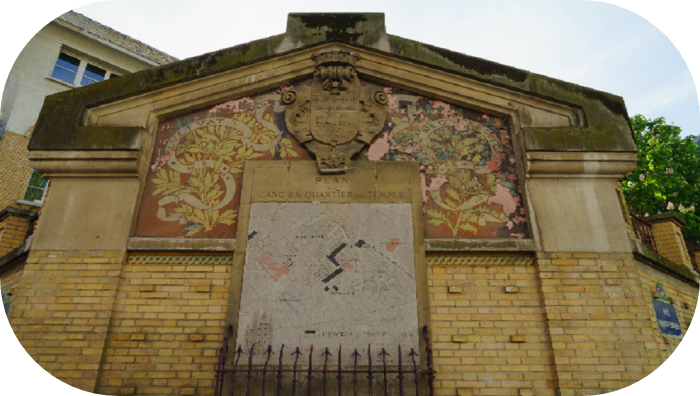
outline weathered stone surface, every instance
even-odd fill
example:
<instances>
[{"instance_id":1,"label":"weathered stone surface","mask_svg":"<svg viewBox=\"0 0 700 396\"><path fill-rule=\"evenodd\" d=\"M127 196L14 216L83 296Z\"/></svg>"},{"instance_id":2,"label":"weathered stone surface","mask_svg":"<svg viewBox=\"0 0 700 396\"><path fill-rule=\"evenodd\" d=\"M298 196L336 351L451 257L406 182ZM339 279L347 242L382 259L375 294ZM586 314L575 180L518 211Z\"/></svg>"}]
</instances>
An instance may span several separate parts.
<instances>
[{"instance_id":1,"label":"weathered stone surface","mask_svg":"<svg viewBox=\"0 0 700 396\"><path fill-rule=\"evenodd\" d=\"M85 109L155 91L238 68L297 50L334 42L344 43L408 60L415 64L428 66L477 81L485 82L514 91L571 104L583 109L587 127L524 128L525 143L528 150L541 151L555 150L572 151L635 151L636 147L624 102L621 97L507 66L399 37L386 34L383 13L356 13L352 14L290 14L286 33L259 40L110 80L47 97L29 147L33 150L64 150L88 140L92 149L114 148L112 137L100 135L101 130L88 130L93 136L79 136L77 126L82 125ZM117 133L127 134L128 130Z\"/></svg>"},{"instance_id":2,"label":"weathered stone surface","mask_svg":"<svg viewBox=\"0 0 700 396\"><path fill-rule=\"evenodd\" d=\"M362 353L370 343L373 348L395 350L396 346L418 349L418 329L411 207L410 203L380 204L278 203L252 203L251 208L238 329L238 344L249 347L254 343L272 346L275 351L283 344L308 348L311 344L320 353L326 347L334 351L341 344L351 352L355 347ZM395 363L394 356L388 356L388 362ZM345 357L348 363L352 361L349 353Z\"/></svg>"}]
</instances>

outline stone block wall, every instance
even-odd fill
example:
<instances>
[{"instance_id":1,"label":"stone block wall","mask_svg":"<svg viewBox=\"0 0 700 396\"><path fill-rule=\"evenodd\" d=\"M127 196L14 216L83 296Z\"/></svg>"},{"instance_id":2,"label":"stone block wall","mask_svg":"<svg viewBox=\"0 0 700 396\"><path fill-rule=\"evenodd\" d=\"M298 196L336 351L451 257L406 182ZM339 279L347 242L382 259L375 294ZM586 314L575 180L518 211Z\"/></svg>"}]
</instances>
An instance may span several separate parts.
<instances>
[{"instance_id":1,"label":"stone block wall","mask_svg":"<svg viewBox=\"0 0 700 396\"><path fill-rule=\"evenodd\" d=\"M553 371L551 349L540 294L540 288L533 257L445 256L428 256L428 276L430 300L432 343L437 374L435 382L436 395L455 395L456 389L464 394L475 395L514 395L534 392L538 395L555 395L556 378Z\"/></svg>"}]
</instances>

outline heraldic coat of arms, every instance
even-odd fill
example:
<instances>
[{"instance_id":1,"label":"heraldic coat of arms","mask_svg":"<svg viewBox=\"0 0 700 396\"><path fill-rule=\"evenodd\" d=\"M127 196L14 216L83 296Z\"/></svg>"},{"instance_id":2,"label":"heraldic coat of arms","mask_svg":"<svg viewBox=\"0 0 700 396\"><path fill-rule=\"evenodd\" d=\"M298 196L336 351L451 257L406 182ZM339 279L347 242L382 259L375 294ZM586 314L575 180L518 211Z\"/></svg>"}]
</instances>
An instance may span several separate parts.
<instances>
[{"instance_id":1,"label":"heraldic coat of arms","mask_svg":"<svg viewBox=\"0 0 700 396\"><path fill-rule=\"evenodd\" d=\"M386 109L387 97L384 91L373 86L362 86L357 75L355 68L358 57L351 53L340 51L329 51L316 54L312 57L316 64L314 78L310 86L302 86L286 92L283 96L283 103L287 105L285 112L285 122L290 133L316 157L318 167L321 173L343 173L347 171L352 157L373 140L382 129L386 120Z\"/></svg>"}]
</instances>

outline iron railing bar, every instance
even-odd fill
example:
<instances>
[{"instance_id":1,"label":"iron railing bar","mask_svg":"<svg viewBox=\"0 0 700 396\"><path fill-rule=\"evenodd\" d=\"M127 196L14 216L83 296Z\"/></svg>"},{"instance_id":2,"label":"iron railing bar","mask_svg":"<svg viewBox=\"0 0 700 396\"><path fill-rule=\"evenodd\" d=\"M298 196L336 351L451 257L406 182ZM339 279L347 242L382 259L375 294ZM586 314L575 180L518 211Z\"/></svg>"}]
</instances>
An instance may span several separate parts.
<instances>
[{"instance_id":1,"label":"iron railing bar","mask_svg":"<svg viewBox=\"0 0 700 396\"><path fill-rule=\"evenodd\" d=\"M282 373L283 355L284 344L283 343L280 350L278 371L277 380L278 378L277 383L276 396L280 396L281 392Z\"/></svg>"},{"instance_id":2,"label":"iron railing bar","mask_svg":"<svg viewBox=\"0 0 700 396\"><path fill-rule=\"evenodd\" d=\"M237 367L241 356L243 352L242 347L238 345L238 349L234 352L234 356L236 354L238 355L234 363L233 371L232 375L233 377L232 379L231 396L234 396L235 391L236 375Z\"/></svg>"},{"instance_id":3,"label":"iron railing bar","mask_svg":"<svg viewBox=\"0 0 700 396\"><path fill-rule=\"evenodd\" d=\"M342 389L341 385L342 377L342 364L341 360L342 350L342 345L339 345L338 354L338 373L337 377L338 383L338 396L342 396Z\"/></svg>"},{"instance_id":4,"label":"iron railing bar","mask_svg":"<svg viewBox=\"0 0 700 396\"><path fill-rule=\"evenodd\" d=\"M267 358L265 362L263 370L262 387L261 396L265 396L266 382L267 369L268 363L273 353L271 345L268 345L268 348L266 352L267 356Z\"/></svg>"},{"instance_id":5,"label":"iron railing bar","mask_svg":"<svg viewBox=\"0 0 700 396\"><path fill-rule=\"evenodd\" d=\"M328 356L330 356L331 355L327 347L326 347L325 351L322 355L324 356L323 378L323 396L327 395L326 389L327 381L327 370Z\"/></svg>"},{"instance_id":6,"label":"iron railing bar","mask_svg":"<svg viewBox=\"0 0 700 396\"><path fill-rule=\"evenodd\" d=\"M295 352L292 353L292 355L296 355L296 356L293 368L292 392L292 396L296 396L296 386L297 378L296 380L297 370L297 365L300 354L301 356L301 351L300 351L298 346L297 345Z\"/></svg>"},{"instance_id":7,"label":"iron railing bar","mask_svg":"<svg viewBox=\"0 0 700 396\"><path fill-rule=\"evenodd\" d=\"M401 347L402 346L398 345L398 366L399 392L400 396L404 396L403 383L403 379L404 377L402 371L402 354Z\"/></svg>"},{"instance_id":8,"label":"iron railing bar","mask_svg":"<svg viewBox=\"0 0 700 396\"><path fill-rule=\"evenodd\" d=\"M373 380L374 376L372 374L372 365L371 348L371 344L368 344L368 353L367 351L368 360L369 372L367 377L369 381L368 382L368 386L369 396L373 396Z\"/></svg>"},{"instance_id":9,"label":"iron railing bar","mask_svg":"<svg viewBox=\"0 0 700 396\"><path fill-rule=\"evenodd\" d=\"M307 386L307 396L311 396L311 392L312 372L312 367L313 349L313 345L311 345L309 353L308 373L307 378L308 379Z\"/></svg>"},{"instance_id":10,"label":"iron railing bar","mask_svg":"<svg viewBox=\"0 0 700 396\"><path fill-rule=\"evenodd\" d=\"M381 357L382 355L383 369L383 374L384 392L384 396L388 396L388 386L387 371L386 360L386 356L389 355L383 347L382 350L380 354Z\"/></svg>"},{"instance_id":11,"label":"iron railing bar","mask_svg":"<svg viewBox=\"0 0 700 396\"><path fill-rule=\"evenodd\" d=\"M412 347L409 355L412 359L414 376L415 387L416 395L419 395L419 380L417 367L416 363L415 358L417 355Z\"/></svg>"},{"instance_id":12,"label":"iron railing bar","mask_svg":"<svg viewBox=\"0 0 700 396\"><path fill-rule=\"evenodd\" d=\"M256 343L253 343L253 344L250 349L249 357L248 362L248 371L246 387L246 396L250 396L251 386L250 386L252 382L253 372L251 371L252 367L253 356L254 350Z\"/></svg>"},{"instance_id":13,"label":"iron railing bar","mask_svg":"<svg viewBox=\"0 0 700 396\"><path fill-rule=\"evenodd\" d=\"M360 356L356 348L353 353L354 359L353 374L354 396L357 396L358 387L357 386L357 358Z\"/></svg>"}]
</instances>

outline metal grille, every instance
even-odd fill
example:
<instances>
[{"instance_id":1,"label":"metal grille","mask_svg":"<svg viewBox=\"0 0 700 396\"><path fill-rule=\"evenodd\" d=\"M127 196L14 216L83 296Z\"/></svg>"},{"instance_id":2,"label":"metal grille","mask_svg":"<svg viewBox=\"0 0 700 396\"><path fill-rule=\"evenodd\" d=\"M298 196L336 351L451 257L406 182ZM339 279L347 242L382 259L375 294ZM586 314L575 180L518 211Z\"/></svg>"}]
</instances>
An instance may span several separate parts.
<instances>
[{"instance_id":1,"label":"metal grille","mask_svg":"<svg viewBox=\"0 0 700 396\"><path fill-rule=\"evenodd\" d=\"M632 221L633 228L636 236L641 242L653 250L657 251L652 231L652 226L648 223L640 218L632 214L630 214Z\"/></svg>"},{"instance_id":2,"label":"metal grille","mask_svg":"<svg viewBox=\"0 0 700 396\"><path fill-rule=\"evenodd\" d=\"M276 354L270 345L260 352L265 358L265 364L254 366L255 344L245 351L239 344L234 351L232 362L227 362L228 345L233 333L233 328L229 324L223 344L219 352L219 362L216 374L216 396L231 395L298 395L367 395L433 395L433 384L434 374L432 354L427 326L423 327L423 336L426 348L426 368L421 370L419 355L412 347L406 355L399 345L397 348L398 362L396 366L388 366L385 359L391 353L382 347L378 353L372 352L370 344L364 357L356 349L351 353L352 365L341 365L343 350L340 345L334 357L328 348L315 354L312 344L308 353L308 365L299 364L299 357L304 354L299 347L291 348L281 347L274 362L271 356ZM313 358L322 359L323 366L313 367Z\"/></svg>"}]
</instances>

